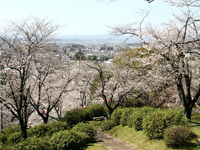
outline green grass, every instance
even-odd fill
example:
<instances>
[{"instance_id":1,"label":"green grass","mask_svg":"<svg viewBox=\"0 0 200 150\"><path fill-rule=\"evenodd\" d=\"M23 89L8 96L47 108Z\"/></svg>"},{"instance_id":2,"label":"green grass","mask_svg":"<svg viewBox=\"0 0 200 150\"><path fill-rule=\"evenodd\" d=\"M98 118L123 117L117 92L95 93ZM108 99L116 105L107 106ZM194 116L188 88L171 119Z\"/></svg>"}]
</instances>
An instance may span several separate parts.
<instances>
[{"instance_id":1,"label":"green grass","mask_svg":"<svg viewBox=\"0 0 200 150\"><path fill-rule=\"evenodd\" d=\"M122 140L137 146L141 149L139 150L156 150L154 149L161 150L196 150L200 149L200 145L198 146L195 142L195 140L192 140L191 143L184 147L183 147L176 149L169 148L165 145L164 140L149 140L144 131L135 131L134 129L127 126L124 126L124 127L120 125L121 126L117 126L107 132L112 135L117 137ZM200 114L195 114L192 114L192 119L191 123L189 123L191 129L197 136L197 140L199 140L200 142Z\"/></svg>"},{"instance_id":2,"label":"green grass","mask_svg":"<svg viewBox=\"0 0 200 150\"><path fill-rule=\"evenodd\" d=\"M124 141L132 144L138 146L140 150L196 150L200 149L200 144L198 148L198 146L195 142L193 139L190 144L185 147L175 149L169 148L165 145L164 140L149 140L144 131L135 131L134 129L127 126L123 126L119 125L121 126L117 126L107 132L112 135ZM189 123L191 129L197 136L197 140L199 140L200 142L200 114L194 113L192 115L192 119L191 123ZM101 145L97 143L91 143L91 144L87 146L85 150L102 150L107 149ZM88 123L90 123L94 125L96 127L101 125L102 121L92 121ZM103 149L98 149L98 148L102 148Z\"/></svg>"},{"instance_id":3,"label":"green grass","mask_svg":"<svg viewBox=\"0 0 200 150\"><path fill-rule=\"evenodd\" d=\"M157 149L162 150L168 150L168 149L165 145L163 140L149 140L148 138L143 131L135 131L134 129L127 126L123 126L119 125L121 126L117 126L112 129L108 131L108 133L117 137L121 139L122 140L137 146L141 149L139 150L153 150Z\"/></svg>"}]
</instances>

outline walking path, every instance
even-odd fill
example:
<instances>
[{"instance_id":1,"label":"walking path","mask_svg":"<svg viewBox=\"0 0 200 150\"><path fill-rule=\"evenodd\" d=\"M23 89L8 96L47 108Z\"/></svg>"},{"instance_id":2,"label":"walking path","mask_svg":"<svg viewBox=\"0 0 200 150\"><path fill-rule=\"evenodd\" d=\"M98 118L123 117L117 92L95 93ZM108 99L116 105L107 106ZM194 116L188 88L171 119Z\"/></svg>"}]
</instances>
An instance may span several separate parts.
<instances>
[{"instance_id":1,"label":"walking path","mask_svg":"<svg viewBox=\"0 0 200 150\"><path fill-rule=\"evenodd\" d=\"M104 132L99 128L95 129L97 130L97 133L95 137L96 141L107 148L109 149L107 150L138 150L139 148L133 145L122 141L116 138L109 135Z\"/></svg>"}]
</instances>

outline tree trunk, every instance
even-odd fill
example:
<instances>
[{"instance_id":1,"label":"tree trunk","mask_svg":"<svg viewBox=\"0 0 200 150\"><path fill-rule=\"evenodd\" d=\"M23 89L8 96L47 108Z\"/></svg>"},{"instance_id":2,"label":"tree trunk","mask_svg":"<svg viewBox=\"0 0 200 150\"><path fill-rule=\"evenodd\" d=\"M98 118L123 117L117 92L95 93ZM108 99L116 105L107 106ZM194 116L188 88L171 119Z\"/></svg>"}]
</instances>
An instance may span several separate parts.
<instances>
[{"instance_id":1,"label":"tree trunk","mask_svg":"<svg viewBox=\"0 0 200 150\"><path fill-rule=\"evenodd\" d=\"M21 122L20 125L22 134L22 138L26 139L27 137L27 125L24 124L24 122Z\"/></svg>"},{"instance_id":2,"label":"tree trunk","mask_svg":"<svg viewBox=\"0 0 200 150\"><path fill-rule=\"evenodd\" d=\"M109 108L108 113L108 118L110 118L113 111L113 109L111 108Z\"/></svg>"},{"instance_id":3,"label":"tree trunk","mask_svg":"<svg viewBox=\"0 0 200 150\"><path fill-rule=\"evenodd\" d=\"M192 106L191 108L189 107L190 105L186 106L184 106L184 116L191 121Z\"/></svg>"}]
</instances>

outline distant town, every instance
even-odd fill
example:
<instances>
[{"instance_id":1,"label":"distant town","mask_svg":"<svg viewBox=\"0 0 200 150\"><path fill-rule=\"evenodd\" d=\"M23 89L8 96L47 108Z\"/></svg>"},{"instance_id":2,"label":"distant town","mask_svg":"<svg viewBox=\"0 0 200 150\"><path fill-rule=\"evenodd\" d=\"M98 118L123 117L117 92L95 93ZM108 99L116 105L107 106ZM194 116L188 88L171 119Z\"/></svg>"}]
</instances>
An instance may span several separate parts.
<instances>
[{"instance_id":1,"label":"distant town","mask_svg":"<svg viewBox=\"0 0 200 150\"><path fill-rule=\"evenodd\" d=\"M111 62L113 57L119 52L120 52L122 48L130 49L135 48L142 46L142 44L141 43L137 43L135 39L125 41L127 37L114 37L110 35L94 35L78 36L73 35L69 36L56 36L54 40L50 43L54 53L56 53L56 57L57 57L61 60L65 61L66 64L67 62L71 60L75 60L75 54L78 52L82 52L85 57L80 59L84 60L105 61Z\"/></svg>"}]
</instances>

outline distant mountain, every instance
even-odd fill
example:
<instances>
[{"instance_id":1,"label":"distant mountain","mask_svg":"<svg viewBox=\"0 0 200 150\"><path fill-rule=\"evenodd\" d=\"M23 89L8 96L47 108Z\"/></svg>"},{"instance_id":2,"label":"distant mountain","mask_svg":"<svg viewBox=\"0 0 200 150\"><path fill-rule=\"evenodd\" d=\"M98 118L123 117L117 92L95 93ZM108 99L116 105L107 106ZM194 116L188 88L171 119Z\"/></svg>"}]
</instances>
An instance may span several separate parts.
<instances>
[{"instance_id":1,"label":"distant mountain","mask_svg":"<svg viewBox=\"0 0 200 150\"><path fill-rule=\"evenodd\" d=\"M105 35L59 35L54 37L55 39L62 40L68 42L95 42L106 43L121 42L121 43L125 41L129 36L128 35L124 35L116 37L117 36L107 34ZM126 42L129 43L133 43L138 42L137 37L136 39L135 37L130 39Z\"/></svg>"}]
</instances>

